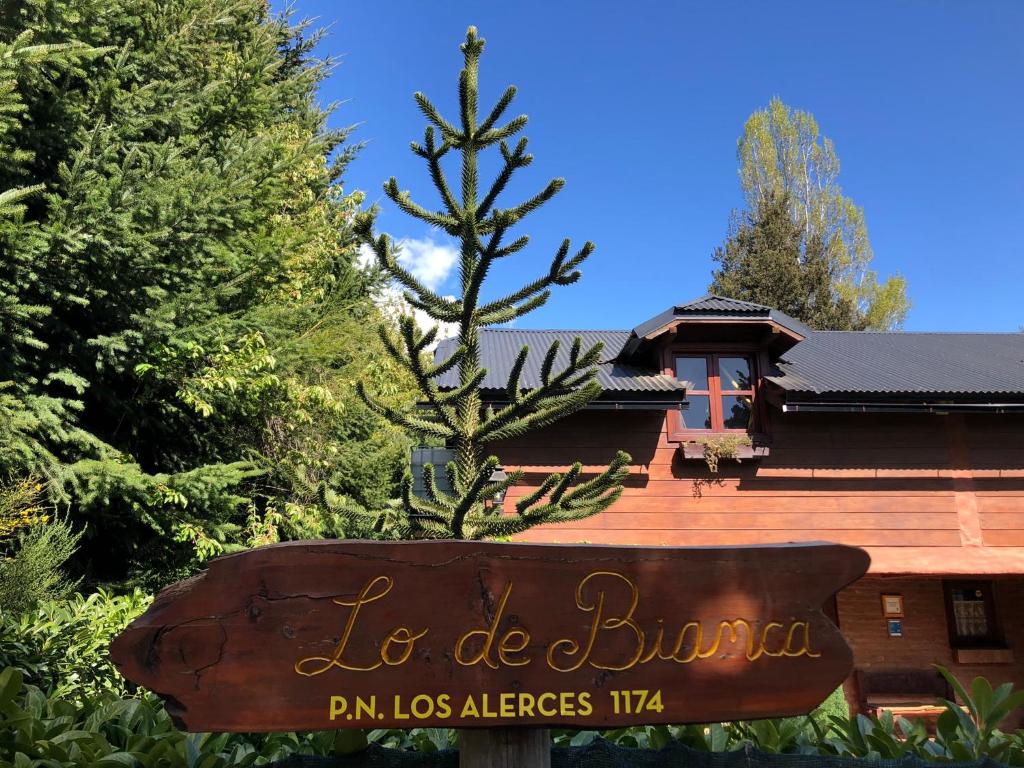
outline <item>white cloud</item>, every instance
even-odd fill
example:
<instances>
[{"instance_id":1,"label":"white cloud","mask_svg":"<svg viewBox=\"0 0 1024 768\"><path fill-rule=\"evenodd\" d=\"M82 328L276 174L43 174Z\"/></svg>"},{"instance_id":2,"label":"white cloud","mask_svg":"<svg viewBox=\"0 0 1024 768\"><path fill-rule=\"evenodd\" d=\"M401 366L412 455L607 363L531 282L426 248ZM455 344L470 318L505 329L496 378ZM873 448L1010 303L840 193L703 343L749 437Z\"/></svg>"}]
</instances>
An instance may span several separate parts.
<instances>
[{"instance_id":1,"label":"white cloud","mask_svg":"<svg viewBox=\"0 0 1024 768\"><path fill-rule=\"evenodd\" d=\"M428 288L435 291L444 283L451 273L460 253L451 245L444 243L436 243L431 237L421 239L407 238L398 241L397 245L399 249L398 260L399 264L409 271Z\"/></svg>"},{"instance_id":2,"label":"white cloud","mask_svg":"<svg viewBox=\"0 0 1024 768\"><path fill-rule=\"evenodd\" d=\"M430 236L421 239L405 238L397 242L399 263L429 289L435 292L449 277L459 256L458 251L451 244L435 242ZM438 340L453 337L457 332L457 325L448 323L438 324L421 310L410 307L403 297L404 290L399 286L392 284L383 290L377 300L378 305L389 316L412 314L420 328L426 329L439 324ZM364 245L359 248L358 263L363 269L374 263L375 258L370 248Z\"/></svg>"},{"instance_id":3,"label":"white cloud","mask_svg":"<svg viewBox=\"0 0 1024 768\"><path fill-rule=\"evenodd\" d=\"M404 238L396 242L399 264L410 272L429 289L436 291L449 277L459 256L459 252L453 245L445 243L437 243L429 236L421 239L413 238ZM365 244L359 247L358 265L364 269L375 263L375 257L371 249Z\"/></svg>"}]
</instances>

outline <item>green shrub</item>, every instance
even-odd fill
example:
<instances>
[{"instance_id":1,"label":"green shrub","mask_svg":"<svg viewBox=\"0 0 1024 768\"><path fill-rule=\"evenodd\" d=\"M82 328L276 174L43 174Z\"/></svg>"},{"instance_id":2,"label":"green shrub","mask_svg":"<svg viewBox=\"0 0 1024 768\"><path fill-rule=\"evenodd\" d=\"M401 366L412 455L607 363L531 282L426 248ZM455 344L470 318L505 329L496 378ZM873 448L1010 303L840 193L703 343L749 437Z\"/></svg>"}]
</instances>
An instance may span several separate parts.
<instances>
[{"instance_id":1,"label":"green shrub","mask_svg":"<svg viewBox=\"0 0 1024 768\"><path fill-rule=\"evenodd\" d=\"M25 681L21 669L9 668L0 673L0 764L62 766L91 764L219 768L265 764L294 754L324 756L357 751L371 742L394 748L429 752L458 746L456 732L449 729L431 729L319 732L304 734L189 734L176 730L158 698L145 692L126 699L107 689L74 700L46 693ZM609 731L553 731L555 744L580 746L602 737L622 746L656 749L676 740L696 750L721 752L752 746L766 752L832 755L890 760L910 755L936 762L958 761L986 755L1007 765L1024 767L1024 733L1001 733L996 727L1022 699L1006 685L994 690L986 681L975 681L964 698L965 710L949 703L935 738L930 738L921 723L910 723L900 718L836 717L823 728L810 717L703 725L631 727Z\"/></svg>"},{"instance_id":2,"label":"green shrub","mask_svg":"<svg viewBox=\"0 0 1024 768\"><path fill-rule=\"evenodd\" d=\"M158 697L146 692L132 698L123 698L108 690L74 700L44 694L38 687L25 683L21 669L8 668L0 672L0 765L56 767L90 765L130 766L170 768L227 768L262 765L296 755L325 756L355 752L373 741L389 747L432 751L449 746L454 732L441 729L392 730L262 734L191 734L176 729Z\"/></svg>"},{"instance_id":3,"label":"green shrub","mask_svg":"<svg viewBox=\"0 0 1024 768\"><path fill-rule=\"evenodd\" d=\"M994 689L984 677L976 677L973 681L969 692L948 670L940 667L940 671L955 691L962 707L945 700L946 710L940 717L937 726L937 739L955 759L965 760L988 756L995 760L1013 765L1024 764L1024 739L1006 735L998 730L998 726L1008 718L1011 713L1024 706L1024 691L1013 692L1013 684L1005 683Z\"/></svg>"},{"instance_id":4,"label":"green shrub","mask_svg":"<svg viewBox=\"0 0 1024 768\"><path fill-rule=\"evenodd\" d=\"M4 543L11 541L17 532L33 525L45 523L48 519L48 509L41 502L43 487L32 478L24 478L16 481L0 484L0 555L5 548ZM0 383L0 391L4 387Z\"/></svg>"},{"instance_id":5,"label":"green shrub","mask_svg":"<svg viewBox=\"0 0 1024 768\"><path fill-rule=\"evenodd\" d=\"M0 614L16 614L29 609L44 600L61 598L69 592L72 586L65 579L62 568L74 551L80 536L74 532L67 522L54 518L52 506L45 501L44 486L31 477L13 481L0 482Z\"/></svg>"},{"instance_id":6,"label":"green shrub","mask_svg":"<svg viewBox=\"0 0 1024 768\"><path fill-rule=\"evenodd\" d=\"M584 745L599 737L621 746L656 749L676 740L695 750L719 752L740 749L750 745L764 752L831 755L875 759L896 759L909 755L934 762L965 761L985 756L1009 766L1024 766L1024 730L1006 734L997 728L1015 711L1024 706L1024 692L1014 692L1012 684L1004 684L995 689L983 678L975 678L969 690L944 669L940 669L956 690L961 705L945 700L946 711L940 716L936 734L932 737L922 723L884 713L878 718L849 714L840 688L809 716L755 721L676 726L642 726L602 732L563 730L553 731L554 743L561 745Z\"/></svg>"},{"instance_id":7,"label":"green shrub","mask_svg":"<svg viewBox=\"0 0 1024 768\"><path fill-rule=\"evenodd\" d=\"M43 603L33 611L0 620L0 767L110 765L173 768L228 768L261 765L296 755L326 756L356 752L372 742L391 748L429 752L458 747L456 730L433 728L269 734L189 734L175 728L159 697L126 684L109 661L107 650L110 640L149 605L151 598L140 590L120 597L103 592ZM553 730L554 744L580 746L601 737L621 746L656 749L677 741L695 750L720 752L752 746L765 752L894 759L910 755L936 762L961 761L987 756L1009 766L1024 766L1024 732L1004 733L998 728L1024 701L1024 694L1007 683L995 689L981 677L966 688L943 670L955 688L962 707L948 701L933 738L923 725L885 714L879 719L847 714L839 691L808 717L678 726L643 726L604 731Z\"/></svg>"},{"instance_id":8,"label":"green shrub","mask_svg":"<svg viewBox=\"0 0 1024 768\"><path fill-rule=\"evenodd\" d=\"M104 690L120 694L129 693L130 686L115 669L108 656L108 644L133 619L145 610L153 598L138 590L123 596L116 596L101 590L86 597L77 594L68 599L43 602L35 609L17 616L6 614L0 617L0 667L9 666L20 668L29 682L50 695L60 698L89 696Z\"/></svg>"},{"instance_id":9,"label":"green shrub","mask_svg":"<svg viewBox=\"0 0 1024 768\"><path fill-rule=\"evenodd\" d=\"M839 686L826 700L813 711L810 716L820 725L827 725L833 717L847 718L849 715L849 706L846 700L843 687Z\"/></svg>"},{"instance_id":10,"label":"green shrub","mask_svg":"<svg viewBox=\"0 0 1024 768\"><path fill-rule=\"evenodd\" d=\"M32 608L42 601L57 599L66 595L75 586L68 582L63 572L63 566L74 552L80 537L65 520L56 518L47 523L37 524L19 532L12 556L0 557L0 613L19 613Z\"/></svg>"},{"instance_id":11,"label":"green shrub","mask_svg":"<svg viewBox=\"0 0 1024 768\"><path fill-rule=\"evenodd\" d=\"M0 764L22 766L45 765L49 767L96 765L178 768L216 768L265 764L295 754L331 754L335 734L275 734L252 737L232 734L190 734L177 730L158 699L148 694L127 700L108 692L77 700L48 697L36 687L25 684L20 670L9 668L0 673Z\"/></svg>"}]
</instances>

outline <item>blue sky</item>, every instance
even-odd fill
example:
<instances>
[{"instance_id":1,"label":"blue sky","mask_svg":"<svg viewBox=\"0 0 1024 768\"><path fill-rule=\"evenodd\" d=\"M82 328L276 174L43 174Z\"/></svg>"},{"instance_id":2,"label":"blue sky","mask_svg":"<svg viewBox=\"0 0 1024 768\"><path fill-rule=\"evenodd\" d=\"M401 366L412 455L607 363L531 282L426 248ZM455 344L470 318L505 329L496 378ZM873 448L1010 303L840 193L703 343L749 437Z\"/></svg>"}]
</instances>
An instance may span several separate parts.
<instances>
[{"instance_id":1,"label":"blue sky","mask_svg":"<svg viewBox=\"0 0 1024 768\"><path fill-rule=\"evenodd\" d=\"M482 104L488 104L511 82L520 89L512 110L526 113L533 163L509 189L509 198L528 195L555 175L568 181L562 193L521 225L532 246L495 275L500 289L544 270L562 237L598 244L579 284L558 290L547 306L517 322L524 327L629 328L670 305L705 293L712 265L710 255L726 234L730 211L742 204L736 173L735 143L746 117L775 96L816 116L823 133L834 140L842 166L840 185L864 210L879 274L904 273L913 305L905 329L1016 331L1024 322L1024 151L1024 2L905 0L898 2L537 2L401 1L348 3L296 0L295 13L331 27L321 51L342 59L323 91L324 100L344 102L333 117L336 125L359 123L355 137L368 143L345 177L347 188L366 190L369 201L381 200L381 183L392 174L424 204L436 205L426 170L407 146L422 137L424 122L410 96L421 89L446 113L455 118L459 44L469 23L488 41L481 68ZM379 226L398 238L411 238L409 256L445 291L446 240L385 203Z\"/></svg>"}]
</instances>

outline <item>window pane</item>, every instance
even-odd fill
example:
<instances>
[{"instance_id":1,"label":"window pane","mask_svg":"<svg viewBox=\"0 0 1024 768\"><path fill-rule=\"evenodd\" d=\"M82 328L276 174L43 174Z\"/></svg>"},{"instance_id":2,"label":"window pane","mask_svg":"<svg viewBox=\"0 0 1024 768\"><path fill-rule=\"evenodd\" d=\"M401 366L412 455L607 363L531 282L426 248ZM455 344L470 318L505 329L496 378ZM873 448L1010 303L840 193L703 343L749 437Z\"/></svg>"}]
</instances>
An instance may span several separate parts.
<instances>
[{"instance_id":1,"label":"window pane","mask_svg":"<svg viewBox=\"0 0 1024 768\"><path fill-rule=\"evenodd\" d=\"M689 395L688 393L687 398L688 408L682 411L683 429L711 429L710 397L707 395Z\"/></svg>"},{"instance_id":2,"label":"window pane","mask_svg":"<svg viewBox=\"0 0 1024 768\"><path fill-rule=\"evenodd\" d=\"M989 634L988 621L984 592L980 589L952 589L953 610L957 636L964 638L983 638Z\"/></svg>"},{"instance_id":3,"label":"window pane","mask_svg":"<svg viewBox=\"0 0 1024 768\"><path fill-rule=\"evenodd\" d=\"M707 361L705 357L680 357L676 358L676 375L677 379L691 383L690 389L708 391L708 382Z\"/></svg>"},{"instance_id":4,"label":"window pane","mask_svg":"<svg viewBox=\"0 0 1024 768\"><path fill-rule=\"evenodd\" d=\"M725 391L730 390L752 390L749 359L742 357L720 357L718 363L721 389Z\"/></svg>"},{"instance_id":5,"label":"window pane","mask_svg":"<svg viewBox=\"0 0 1024 768\"><path fill-rule=\"evenodd\" d=\"M750 396L724 396L722 400L723 406L723 424L726 429L749 429L752 410L752 401Z\"/></svg>"}]
</instances>

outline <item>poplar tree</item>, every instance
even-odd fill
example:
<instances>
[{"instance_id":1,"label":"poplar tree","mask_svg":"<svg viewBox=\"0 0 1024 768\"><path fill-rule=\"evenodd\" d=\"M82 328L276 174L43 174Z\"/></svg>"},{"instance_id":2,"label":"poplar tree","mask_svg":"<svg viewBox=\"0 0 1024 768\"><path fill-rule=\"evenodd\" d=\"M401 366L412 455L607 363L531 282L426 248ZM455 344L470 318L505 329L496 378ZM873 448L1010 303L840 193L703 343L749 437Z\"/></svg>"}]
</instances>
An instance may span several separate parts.
<instances>
[{"instance_id":1,"label":"poplar tree","mask_svg":"<svg viewBox=\"0 0 1024 768\"><path fill-rule=\"evenodd\" d=\"M830 291L834 297L833 320L826 327L837 330L855 329L890 330L901 325L909 309L906 280L898 274L883 280L870 268L873 254L867 231L863 209L844 193L838 181L840 163L832 141L821 133L812 113L793 109L775 97L766 108L750 114L737 145L738 175L749 215L756 220L771 218L770 207L780 199L787 201L791 220L801 233L801 267L821 268L814 260L823 260L831 282ZM814 325L814 317L797 315L799 319ZM746 293L733 298L759 301ZM717 283L711 290L724 290Z\"/></svg>"},{"instance_id":2,"label":"poplar tree","mask_svg":"<svg viewBox=\"0 0 1024 768\"><path fill-rule=\"evenodd\" d=\"M565 367L555 366L560 344L555 340L543 355L540 387L523 388L520 378L531 350L525 346L519 351L506 382L506 405L485 405L479 389L487 370L482 366L479 335L482 327L514 321L546 303L553 287L570 285L580 278L579 268L595 248L590 241L574 252L567 238L561 242L546 273L495 300L483 300L482 291L488 272L499 261L521 253L530 240L524 235L505 241L512 228L551 199L564 186L564 179L553 179L537 195L505 208L497 203L515 172L532 164L525 136L513 141L528 122L524 114L500 123L517 90L510 85L481 120L478 104L478 64L485 42L471 26L461 47L465 61L458 83L459 122L447 120L425 95L416 92L414 99L428 122L422 143L411 144L413 153L424 160L442 205L437 211L416 203L393 177L384 184L385 195L403 212L443 231L458 241L460 287L456 297L444 297L427 287L399 263L394 242L387 234L374 235L371 214L363 214L354 225L357 237L371 249L382 270L404 288L407 302L438 323L452 323L458 327L458 341L449 357L430 361L426 354L437 335L437 326L423 332L412 317L402 319L398 337L384 327L381 334L386 350L413 375L427 411L408 413L386 406L360 386L359 392L371 407L416 435L442 441L454 448L456 458L445 467L453 493L439 489L433 465L424 466L426 498L413 496L411 478L406 478L403 499L410 528L425 537L478 539L516 534L534 526L581 519L602 512L619 497L631 457L620 451L603 473L579 483L582 464L549 476L536 489L516 502L514 514L493 513L487 501L519 481L522 471L511 471L504 480L491 480L500 459L483 451L487 443L511 438L547 425L585 406L600 393L595 366L600 360L601 344L584 349L581 338L574 339ZM481 195L479 155L497 147L503 162L491 186ZM459 195L451 188L441 160L451 152L461 159ZM458 369L459 387L441 390L434 379L443 372Z\"/></svg>"}]
</instances>

